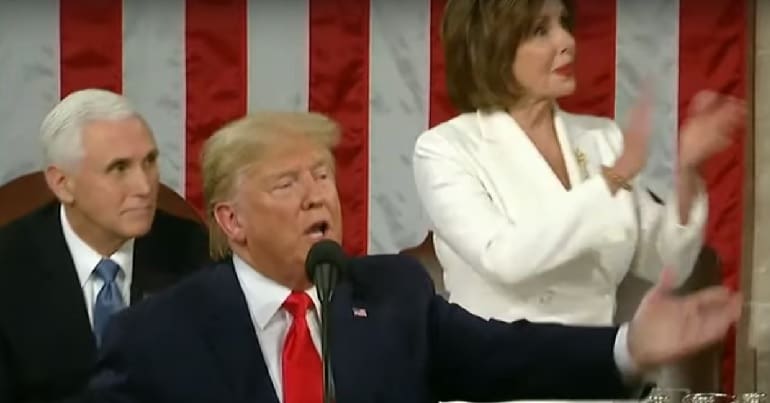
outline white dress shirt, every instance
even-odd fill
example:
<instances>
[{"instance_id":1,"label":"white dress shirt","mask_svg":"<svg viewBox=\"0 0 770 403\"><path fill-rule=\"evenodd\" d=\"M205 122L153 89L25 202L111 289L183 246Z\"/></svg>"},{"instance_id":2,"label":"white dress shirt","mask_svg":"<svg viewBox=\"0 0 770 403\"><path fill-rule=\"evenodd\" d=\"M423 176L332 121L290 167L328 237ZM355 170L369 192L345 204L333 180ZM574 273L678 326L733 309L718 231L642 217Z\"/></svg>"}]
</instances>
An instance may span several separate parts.
<instances>
[{"instance_id":1,"label":"white dress shirt","mask_svg":"<svg viewBox=\"0 0 770 403\"><path fill-rule=\"evenodd\" d=\"M93 327L93 308L98 294L104 284L103 280L93 272L96 266L103 257L77 235L68 220L63 205L60 210L60 217L64 238L73 260L85 301L91 326ZM117 263L120 267L116 280L126 307L130 305L130 292L133 263L134 240L132 239L122 245L115 253L107 257Z\"/></svg>"},{"instance_id":2,"label":"white dress shirt","mask_svg":"<svg viewBox=\"0 0 770 403\"><path fill-rule=\"evenodd\" d=\"M284 343L293 318L289 312L282 308L283 303L291 293L290 289L264 276L235 254L233 254L233 261L236 275L245 297L249 312L263 356L266 365L278 399L283 403L282 372L282 364L281 360ZM314 304L314 309L307 312L307 321L312 340L320 356L320 303L314 287L305 291L311 298Z\"/></svg>"}]
</instances>

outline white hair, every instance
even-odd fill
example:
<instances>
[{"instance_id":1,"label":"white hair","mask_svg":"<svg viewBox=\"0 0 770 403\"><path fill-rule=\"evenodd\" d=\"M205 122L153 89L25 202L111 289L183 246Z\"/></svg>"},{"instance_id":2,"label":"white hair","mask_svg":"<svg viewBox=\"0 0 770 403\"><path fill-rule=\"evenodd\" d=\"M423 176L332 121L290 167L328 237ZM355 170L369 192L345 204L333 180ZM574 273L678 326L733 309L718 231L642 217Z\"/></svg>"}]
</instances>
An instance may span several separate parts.
<instances>
[{"instance_id":1,"label":"white hair","mask_svg":"<svg viewBox=\"0 0 770 403\"><path fill-rule=\"evenodd\" d=\"M84 89L72 93L63 99L50 111L41 124L41 139L44 157L46 164L65 165L74 165L78 163L83 155L82 137L85 126L94 121L110 121L127 119L133 117L139 117L138 113L126 98L113 92L101 89Z\"/></svg>"}]
</instances>

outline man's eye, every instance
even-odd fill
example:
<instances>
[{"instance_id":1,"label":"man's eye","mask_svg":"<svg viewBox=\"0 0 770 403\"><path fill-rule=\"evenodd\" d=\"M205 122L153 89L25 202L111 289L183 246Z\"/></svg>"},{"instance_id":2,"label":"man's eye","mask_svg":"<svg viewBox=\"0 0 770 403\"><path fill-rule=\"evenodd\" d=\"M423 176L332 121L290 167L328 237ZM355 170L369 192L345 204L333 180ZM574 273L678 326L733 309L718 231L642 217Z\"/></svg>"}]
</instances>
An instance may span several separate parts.
<instances>
[{"instance_id":1,"label":"man's eye","mask_svg":"<svg viewBox=\"0 0 770 403\"><path fill-rule=\"evenodd\" d=\"M121 173L126 171L128 167L128 164L124 163L116 163L110 167L110 171L112 172Z\"/></svg>"}]
</instances>

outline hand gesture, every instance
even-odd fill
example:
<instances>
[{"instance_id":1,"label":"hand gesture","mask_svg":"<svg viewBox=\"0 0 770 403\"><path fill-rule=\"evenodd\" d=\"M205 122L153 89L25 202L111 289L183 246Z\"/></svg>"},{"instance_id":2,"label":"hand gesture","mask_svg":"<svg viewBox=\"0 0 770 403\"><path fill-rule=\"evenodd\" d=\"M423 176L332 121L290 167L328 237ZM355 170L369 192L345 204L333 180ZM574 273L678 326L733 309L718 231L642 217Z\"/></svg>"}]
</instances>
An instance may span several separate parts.
<instances>
[{"instance_id":1,"label":"hand gesture","mask_svg":"<svg viewBox=\"0 0 770 403\"><path fill-rule=\"evenodd\" d=\"M709 91L701 91L693 99L690 106L688 116L680 131L679 161L682 168L689 169L697 169L701 163L713 155L722 150L732 143L732 136L745 122L747 112L744 102L732 97L725 96Z\"/></svg>"},{"instance_id":2,"label":"hand gesture","mask_svg":"<svg viewBox=\"0 0 770 403\"><path fill-rule=\"evenodd\" d=\"M674 362L721 340L731 325L737 321L740 315L742 303L740 295L720 286L716 286L701 290L687 296L672 296L673 286L672 273L665 269L659 282L644 297L628 329L628 349L635 364L643 371L664 364Z\"/></svg>"},{"instance_id":3,"label":"hand gesture","mask_svg":"<svg viewBox=\"0 0 770 403\"><path fill-rule=\"evenodd\" d=\"M652 130L651 126L652 106L652 98L650 90L644 90L636 103L629 112L629 119L624 132L624 142L623 151L614 164L613 169L618 175L627 180L633 179L643 168L647 160L650 134Z\"/></svg>"}]
</instances>

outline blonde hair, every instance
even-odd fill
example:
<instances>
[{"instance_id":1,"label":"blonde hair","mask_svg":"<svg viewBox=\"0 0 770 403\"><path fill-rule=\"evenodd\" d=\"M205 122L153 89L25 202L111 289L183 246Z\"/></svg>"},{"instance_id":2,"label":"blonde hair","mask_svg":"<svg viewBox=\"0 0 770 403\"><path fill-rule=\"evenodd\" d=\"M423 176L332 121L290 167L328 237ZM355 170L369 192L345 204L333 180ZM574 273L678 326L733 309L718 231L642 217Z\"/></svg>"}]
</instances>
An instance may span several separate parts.
<instances>
[{"instance_id":1,"label":"blonde hair","mask_svg":"<svg viewBox=\"0 0 770 403\"><path fill-rule=\"evenodd\" d=\"M338 143L340 136L339 126L331 119L318 113L300 112L285 112L265 111L252 113L229 123L215 132L204 144L202 154L202 169L204 202L209 233L209 249L211 257L216 260L223 259L232 253L227 237L219 226L214 215L216 205L233 197L243 173L260 160L272 147L296 140L297 136L314 142L331 152Z\"/></svg>"}]
</instances>

